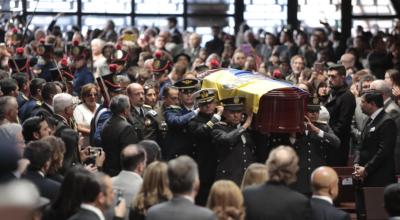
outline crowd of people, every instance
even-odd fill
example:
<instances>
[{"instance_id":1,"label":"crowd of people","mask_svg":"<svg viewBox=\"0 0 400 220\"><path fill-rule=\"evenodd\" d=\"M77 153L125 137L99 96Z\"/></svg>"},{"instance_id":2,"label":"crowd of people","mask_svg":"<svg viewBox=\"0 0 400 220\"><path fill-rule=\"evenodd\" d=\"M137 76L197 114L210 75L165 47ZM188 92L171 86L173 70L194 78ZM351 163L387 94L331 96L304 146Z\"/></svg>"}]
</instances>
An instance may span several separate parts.
<instances>
[{"instance_id":1,"label":"crowd of people","mask_svg":"<svg viewBox=\"0 0 400 220\"><path fill-rule=\"evenodd\" d=\"M378 32L373 34L358 27L355 35L348 39L345 46L340 39L341 34L325 23L309 32L284 27L278 34L262 31L257 36L245 23L234 37L217 26L211 26L213 38L202 47L202 36L196 33L181 32L174 17L168 18L168 27L123 28L118 33L112 20L108 21L103 30L96 29L83 33L76 27L64 33L57 23L58 14L46 29L27 30L20 25L9 22L3 28L4 42L0 44L0 205L0 214L8 219L55 219L62 220L147 219L151 220L170 219L236 219L328 219L350 219L350 215L333 207L333 201L338 195L338 176L332 167L354 166L353 181L355 188L357 219L367 219L362 187L385 187L385 208L391 217L400 216L400 185L396 183L400 174L400 24L390 33ZM305 111L305 131L296 133L261 133L253 125L253 112L245 111L246 98L239 96L220 99L216 90L202 87L202 79L214 71L223 68L232 71L243 71L281 81L287 82L309 94Z\"/></svg>"}]
</instances>

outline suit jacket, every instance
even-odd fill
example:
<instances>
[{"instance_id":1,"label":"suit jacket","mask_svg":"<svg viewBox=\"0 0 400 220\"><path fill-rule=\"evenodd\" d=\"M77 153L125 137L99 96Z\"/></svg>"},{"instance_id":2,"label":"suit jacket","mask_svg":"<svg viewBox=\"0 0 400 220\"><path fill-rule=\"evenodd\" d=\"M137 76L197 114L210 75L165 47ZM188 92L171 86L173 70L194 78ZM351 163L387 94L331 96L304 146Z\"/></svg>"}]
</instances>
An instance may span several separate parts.
<instances>
[{"instance_id":1,"label":"suit jacket","mask_svg":"<svg viewBox=\"0 0 400 220\"><path fill-rule=\"evenodd\" d=\"M213 212L208 209L203 207L197 206L192 202L185 198L181 196L176 196L169 201L158 204L150 208L147 215L146 220L189 220L187 219L194 220L215 220L217 219Z\"/></svg>"},{"instance_id":2,"label":"suit jacket","mask_svg":"<svg viewBox=\"0 0 400 220\"><path fill-rule=\"evenodd\" d=\"M356 105L355 97L346 86L344 86L335 90L325 106L329 112L330 116L329 124L333 131L338 136L341 141L341 146L339 149L328 151L328 165L333 166L344 166L347 164L349 149L349 145L351 124L355 109Z\"/></svg>"},{"instance_id":3,"label":"suit jacket","mask_svg":"<svg viewBox=\"0 0 400 220\"><path fill-rule=\"evenodd\" d=\"M311 206L312 210L312 214L313 220L349 220L351 219L349 214L343 211L336 208L331 204L327 201L317 198L311 198L310 201Z\"/></svg>"},{"instance_id":4,"label":"suit jacket","mask_svg":"<svg viewBox=\"0 0 400 220\"><path fill-rule=\"evenodd\" d=\"M394 157L395 157L395 170L396 174L400 175L400 107L396 104L394 100L390 98L384 105L384 109L386 113L388 113L395 121L397 129L397 137L396 141Z\"/></svg>"},{"instance_id":5,"label":"suit jacket","mask_svg":"<svg viewBox=\"0 0 400 220\"><path fill-rule=\"evenodd\" d=\"M246 219L249 220L302 220L311 219L311 210L309 200L303 195L290 189L289 187L282 183L268 181L267 183L256 186L252 186L245 188L243 192L244 198L244 202L246 213Z\"/></svg>"},{"instance_id":6,"label":"suit jacket","mask_svg":"<svg viewBox=\"0 0 400 220\"><path fill-rule=\"evenodd\" d=\"M141 177L136 173L128 171L122 170L118 175L112 178L113 189L118 189L123 190L123 195L126 202L127 210L128 210L131 205L132 199L136 196L140 189L143 181ZM128 215L126 215L126 219L128 219Z\"/></svg>"},{"instance_id":7,"label":"suit jacket","mask_svg":"<svg viewBox=\"0 0 400 220\"><path fill-rule=\"evenodd\" d=\"M70 220L100 220L100 218L93 212L89 210L80 208L78 212L69 218L67 219Z\"/></svg>"},{"instance_id":8,"label":"suit jacket","mask_svg":"<svg viewBox=\"0 0 400 220\"><path fill-rule=\"evenodd\" d=\"M367 174L366 178L364 178L364 185L374 187L382 187L395 182L394 175L394 150L396 141L397 129L394 121L385 111L381 111L376 117L376 118L364 127L361 138L361 144L359 149L356 149L354 163L365 167Z\"/></svg>"},{"instance_id":9,"label":"suit jacket","mask_svg":"<svg viewBox=\"0 0 400 220\"><path fill-rule=\"evenodd\" d=\"M23 177L23 178L28 180L35 184L38 189L39 189L40 195L47 198L53 202L57 196L60 187L60 183L57 182L48 178L44 177L37 171L28 171Z\"/></svg>"},{"instance_id":10,"label":"suit jacket","mask_svg":"<svg viewBox=\"0 0 400 220\"><path fill-rule=\"evenodd\" d=\"M134 144L137 143L137 135L134 130L132 126L126 119L122 117L117 115L113 115L109 120L105 122L101 135L102 147L106 154L106 157L103 168L103 171L111 176L116 176L121 171L120 158L120 154L123 148L124 148L130 144Z\"/></svg>"}]
</instances>

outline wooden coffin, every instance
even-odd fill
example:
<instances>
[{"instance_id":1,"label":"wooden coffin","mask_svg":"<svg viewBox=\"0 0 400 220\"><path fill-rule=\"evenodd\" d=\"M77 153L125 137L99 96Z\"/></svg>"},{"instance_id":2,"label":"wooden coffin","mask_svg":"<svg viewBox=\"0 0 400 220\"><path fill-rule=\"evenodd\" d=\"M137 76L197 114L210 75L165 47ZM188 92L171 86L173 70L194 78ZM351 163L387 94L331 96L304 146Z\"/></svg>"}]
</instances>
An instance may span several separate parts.
<instances>
[{"instance_id":1,"label":"wooden coffin","mask_svg":"<svg viewBox=\"0 0 400 220\"><path fill-rule=\"evenodd\" d=\"M301 132L305 130L304 121L304 117L308 93L288 83L271 79L260 74L251 72L232 69L220 69L209 74L203 78L202 88L212 88L217 90L219 99L223 99L238 96L242 96L246 98L246 111L253 111L255 114L253 126L259 131L263 133L276 132L276 133L293 132Z\"/></svg>"}]
</instances>

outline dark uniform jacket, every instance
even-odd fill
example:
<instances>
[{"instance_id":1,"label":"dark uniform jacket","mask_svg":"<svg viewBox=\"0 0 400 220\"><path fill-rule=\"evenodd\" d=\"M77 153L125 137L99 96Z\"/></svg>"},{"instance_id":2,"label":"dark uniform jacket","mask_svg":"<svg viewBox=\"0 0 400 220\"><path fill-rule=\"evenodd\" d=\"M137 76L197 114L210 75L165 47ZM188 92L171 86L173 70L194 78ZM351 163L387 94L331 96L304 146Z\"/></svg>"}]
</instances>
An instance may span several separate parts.
<instances>
[{"instance_id":1,"label":"dark uniform jacket","mask_svg":"<svg viewBox=\"0 0 400 220\"><path fill-rule=\"evenodd\" d=\"M143 139L158 141L159 132L158 131L158 126L157 122L155 119L156 115L157 117L157 112L152 109L151 106L145 105L143 105L141 109L142 109L142 113L138 112L133 106L131 109L131 114L132 118L130 119L138 136L138 141L145 140Z\"/></svg>"},{"instance_id":2,"label":"dark uniform jacket","mask_svg":"<svg viewBox=\"0 0 400 220\"><path fill-rule=\"evenodd\" d=\"M340 88L333 91L332 95L325 106L329 112L330 118L329 125L340 140L341 144L340 148L335 150L329 150L328 155L328 165L333 166L346 166L347 164L349 149L351 124L355 109L356 105L355 98L346 85Z\"/></svg>"},{"instance_id":3,"label":"dark uniform jacket","mask_svg":"<svg viewBox=\"0 0 400 220\"><path fill-rule=\"evenodd\" d=\"M283 183L269 181L267 183L255 186L246 187L243 192L244 200L244 204L246 212L246 220L252 220L306 220L311 219L311 210L308 198L297 192L292 190Z\"/></svg>"},{"instance_id":4,"label":"dark uniform jacket","mask_svg":"<svg viewBox=\"0 0 400 220\"><path fill-rule=\"evenodd\" d=\"M355 150L355 156L354 163L364 167L367 175L364 179L364 186L375 187L382 187L395 182L394 159L394 150L396 141L397 129L394 121L383 109L371 122L367 121L361 136L361 142L360 149Z\"/></svg>"},{"instance_id":5,"label":"dark uniform jacket","mask_svg":"<svg viewBox=\"0 0 400 220\"><path fill-rule=\"evenodd\" d=\"M217 155L218 159L217 161L216 180L223 179L228 179L233 181L237 184L240 185L245 171L250 164L256 162L256 147L249 133L243 127L239 126L235 126L229 125L224 122L218 122L214 127L212 132L213 142L216 147Z\"/></svg>"},{"instance_id":6,"label":"dark uniform jacket","mask_svg":"<svg viewBox=\"0 0 400 220\"><path fill-rule=\"evenodd\" d=\"M186 108L178 106L170 106L165 109L164 115L166 122L168 126L168 130L166 136L164 149L162 149L163 153L163 157L166 161L177 157L181 155L186 155L194 157L194 153L195 149L193 145L193 140L188 131L187 126L190 120L196 116L196 112L188 110Z\"/></svg>"},{"instance_id":7,"label":"dark uniform jacket","mask_svg":"<svg viewBox=\"0 0 400 220\"><path fill-rule=\"evenodd\" d=\"M195 148L196 152L196 161L198 165L199 169L200 181L201 183L199 192L196 198L197 202L201 205L205 205L206 201L207 201L208 193L214 181L215 177L217 162L217 158L216 149L212 141L212 137L211 132L214 126L219 120L211 115L207 115L199 112L199 114L189 122L188 127L189 132L192 134Z\"/></svg>"},{"instance_id":8,"label":"dark uniform jacket","mask_svg":"<svg viewBox=\"0 0 400 220\"><path fill-rule=\"evenodd\" d=\"M105 122L103 129L101 133L102 146L105 153L106 153L106 157L104 162L103 171L111 176L117 176L121 170L120 158L120 154L123 148L124 148L130 144L134 144L138 142L137 139L137 135L134 129L130 123L126 119L121 116L114 115Z\"/></svg>"},{"instance_id":9,"label":"dark uniform jacket","mask_svg":"<svg viewBox=\"0 0 400 220\"><path fill-rule=\"evenodd\" d=\"M58 193L60 187L60 183L57 182L48 178L44 177L37 171L28 171L24 176L23 174L23 178L28 180L32 182L39 189L40 195L47 198L51 201L55 200Z\"/></svg>"},{"instance_id":10,"label":"dark uniform jacket","mask_svg":"<svg viewBox=\"0 0 400 220\"><path fill-rule=\"evenodd\" d=\"M322 199L316 198L311 198L310 200L312 211L313 220L349 220L351 219L349 214L343 211L336 208L331 204L329 202Z\"/></svg>"},{"instance_id":11,"label":"dark uniform jacket","mask_svg":"<svg viewBox=\"0 0 400 220\"><path fill-rule=\"evenodd\" d=\"M333 149L339 148L340 144L339 138L334 134L332 130L328 125L320 123L316 123L315 125L324 132L322 137L317 134L313 132L307 131L302 134L297 134L296 138L293 144L290 142L289 135L287 134L274 135L271 141L272 144L274 144L273 148L282 145L287 145L292 146L295 150L299 158L299 170L297 174L297 180L291 187L297 191L307 195L311 195L311 184L310 180L311 174L317 167L327 165L326 159L328 149L335 148Z\"/></svg>"}]
</instances>

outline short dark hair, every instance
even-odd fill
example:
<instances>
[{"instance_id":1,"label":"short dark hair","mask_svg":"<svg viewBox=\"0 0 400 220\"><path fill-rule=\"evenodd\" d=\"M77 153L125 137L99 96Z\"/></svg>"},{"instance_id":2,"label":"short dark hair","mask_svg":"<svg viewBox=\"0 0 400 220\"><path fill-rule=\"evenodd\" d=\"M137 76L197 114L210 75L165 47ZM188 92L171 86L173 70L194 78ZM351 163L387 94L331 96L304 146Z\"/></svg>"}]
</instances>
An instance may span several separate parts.
<instances>
[{"instance_id":1,"label":"short dark hair","mask_svg":"<svg viewBox=\"0 0 400 220\"><path fill-rule=\"evenodd\" d=\"M191 192L193 189L194 183L198 177L198 168L196 162L191 158L187 156L181 156L168 162L168 179L170 190L175 194L179 194Z\"/></svg>"},{"instance_id":2,"label":"short dark hair","mask_svg":"<svg viewBox=\"0 0 400 220\"><path fill-rule=\"evenodd\" d=\"M400 216L400 205L399 207L400 201L400 183L393 183L395 184L388 185L384 190L384 204L385 208L388 213L390 217L395 216Z\"/></svg>"},{"instance_id":3,"label":"short dark hair","mask_svg":"<svg viewBox=\"0 0 400 220\"><path fill-rule=\"evenodd\" d=\"M152 140L143 140L141 141L137 144L143 147L143 148L146 152L146 164L148 165L153 162L161 159L161 149L157 142Z\"/></svg>"},{"instance_id":4,"label":"short dark hair","mask_svg":"<svg viewBox=\"0 0 400 220\"><path fill-rule=\"evenodd\" d=\"M46 142L38 140L39 141L33 141L29 143L25 149L24 154L24 158L27 158L30 162L28 169L32 171L38 171L43 168L46 163L46 162L50 161L52 155L51 150L51 146Z\"/></svg>"},{"instance_id":5,"label":"short dark hair","mask_svg":"<svg viewBox=\"0 0 400 220\"><path fill-rule=\"evenodd\" d=\"M145 161L146 155L145 151L141 146L137 145L129 145L126 147L133 147L137 149L137 152L133 153L135 154L127 153L125 152L127 151L122 150L121 155L121 166L123 170L126 170L131 171L135 170L140 163Z\"/></svg>"},{"instance_id":6,"label":"short dark hair","mask_svg":"<svg viewBox=\"0 0 400 220\"><path fill-rule=\"evenodd\" d=\"M41 78L34 78L31 82L29 88L31 96L32 95L37 95L37 91L38 89L42 90L44 85L46 82L47 81Z\"/></svg>"},{"instance_id":7,"label":"short dark hair","mask_svg":"<svg viewBox=\"0 0 400 220\"><path fill-rule=\"evenodd\" d=\"M178 88L177 88L173 86L166 86L163 91L162 93L162 97L164 98L169 97L169 94L170 90L177 90L178 92Z\"/></svg>"},{"instance_id":8,"label":"short dark hair","mask_svg":"<svg viewBox=\"0 0 400 220\"><path fill-rule=\"evenodd\" d=\"M376 91L372 90L365 92L362 97L364 97L364 100L368 103L375 103L375 105L379 108L383 107L384 106L384 102L382 94Z\"/></svg>"},{"instance_id":9,"label":"short dark hair","mask_svg":"<svg viewBox=\"0 0 400 220\"><path fill-rule=\"evenodd\" d=\"M58 91L57 90L58 84L54 82L46 82L42 88L42 96L43 100L48 101L52 101L53 96L57 94Z\"/></svg>"},{"instance_id":10,"label":"short dark hair","mask_svg":"<svg viewBox=\"0 0 400 220\"><path fill-rule=\"evenodd\" d=\"M11 94L12 92L16 90L18 86L16 80L10 78L6 78L1 80L0 79L0 84L1 90L3 93L3 95L7 96Z\"/></svg>"},{"instance_id":11,"label":"short dark hair","mask_svg":"<svg viewBox=\"0 0 400 220\"><path fill-rule=\"evenodd\" d=\"M34 140L33 133L35 132L39 132L41 126L40 125L45 119L44 117L36 116L26 119L22 125L23 129L22 131L25 141L28 142Z\"/></svg>"},{"instance_id":12,"label":"short dark hair","mask_svg":"<svg viewBox=\"0 0 400 220\"><path fill-rule=\"evenodd\" d=\"M16 80L18 87L21 89L26 82L28 82L28 79L26 75L17 75L13 76L13 79Z\"/></svg>"},{"instance_id":13,"label":"short dark hair","mask_svg":"<svg viewBox=\"0 0 400 220\"><path fill-rule=\"evenodd\" d=\"M100 192L105 192L105 190L104 179L107 175L101 172L96 172L98 173L92 173L87 177L89 177L82 188L82 203L91 203L96 201L96 199Z\"/></svg>"}]
</instances>

